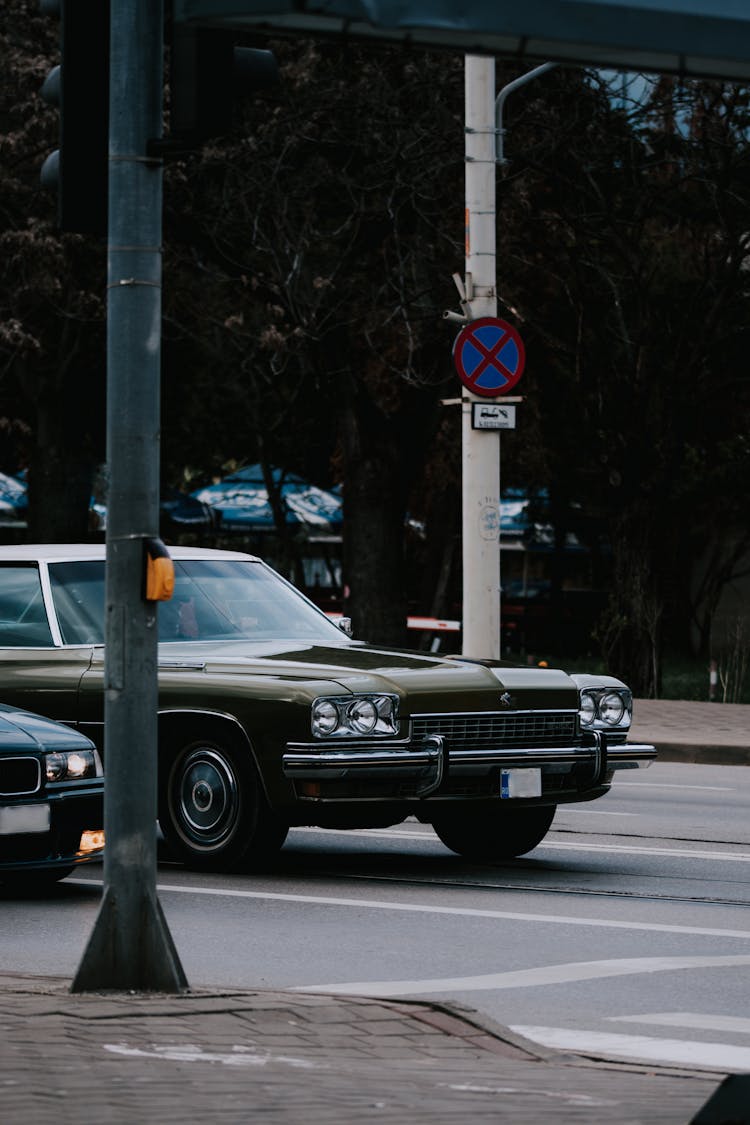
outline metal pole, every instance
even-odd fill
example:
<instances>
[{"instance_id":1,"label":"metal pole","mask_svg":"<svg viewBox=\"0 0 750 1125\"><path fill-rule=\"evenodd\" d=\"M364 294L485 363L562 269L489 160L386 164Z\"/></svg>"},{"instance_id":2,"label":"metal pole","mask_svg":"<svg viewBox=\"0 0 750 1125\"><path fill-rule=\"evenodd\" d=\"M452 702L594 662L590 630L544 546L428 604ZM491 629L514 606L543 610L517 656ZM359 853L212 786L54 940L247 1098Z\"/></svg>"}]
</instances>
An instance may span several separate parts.
<instances>
[{"instance_id":1,"label":"metal pole","mask_svg":"<svg viewBox=\"0 0 750 1125\"><path fill-rule=\"evenodd\" d=\"M143 599L144 540L158 536L159 383L160 379L162 163L147 156L147 142L162 135L163 0L111 0L107 386L107 436L110 477L106 555L105 692L105 829L104 890L98 918L72 986L74 991L110 989L174 992L188 986L156 894L157 743L157 646L156 605Z\"/></svg>"},{"instance_id":2,"label":"metal pole","mask_svg":"<svg viewBox=\"0 0 750 1125\"><path fill-rule=\"evenodd\" d=\"M482 401L466 388L462 396L463 654L479 657L499 658L501 649L500 628L500 561L499 538L500 504L500 441L498 431L473 431L471 425L472 402ZM466 125L465 156L466 248L466 297L471 309L471 319L496 315L495 111L495 61L489 57L467 55L465 59L465 103Z\"/></svg>"}]
</instances>

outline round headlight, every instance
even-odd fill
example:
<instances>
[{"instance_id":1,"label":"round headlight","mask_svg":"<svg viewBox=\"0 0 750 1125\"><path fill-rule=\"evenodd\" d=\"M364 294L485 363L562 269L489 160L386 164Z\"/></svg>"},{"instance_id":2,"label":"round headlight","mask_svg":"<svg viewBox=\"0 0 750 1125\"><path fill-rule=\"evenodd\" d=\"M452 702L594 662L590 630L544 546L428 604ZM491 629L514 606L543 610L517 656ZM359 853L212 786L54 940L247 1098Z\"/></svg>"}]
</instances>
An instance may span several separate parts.
<instances>
[{"instance_id":1,"label":"round headlight","mask_svg":"<svg viewBox=\"0 0 750 1125\"><path fill-rule=\"evenodd\" d=\"M596 718L596 706L594 696L588 693L582 693L580 700L579 713L582 726L591 726L594 722Z\"/></svg>"},{"instance_id":2,"label":"round headlight","mask_svg":"<svg viewBox=\"0 0 750 1125\"><path fill-rule=\"evenodd\" d=\"M336 706L329 700L319 700L314 703L312 711L312 726L313 734L320 736L327 736L334 732L338 725L339 721L339 715Z\"/></svg>"},{"instance_id":3,"label":"round headlight","mask_svg":"<svg viewBox=\"0 0 750 1125\"><path fill-rule=\"evenodd\" d=\"M356 734L367 734L373 731L376 725L378 716L375 704L369 699L355 700L348 709L347 715L350 727Z\"/></svg>"},{"instance_id":4,"label":"round headlight","mask_svg":"<svg viewBox=\"0 0 750 1125\"><path fill-rule=\"evenodd\" d=\"M613 692L609 692L601 698L599 705L599 710L602 720L608 724L614 726L619 724L623 719L625 712L625 706L623 698L620 694Z\"/></svg>"},{"instance_id":5,"label":"round headlight","mask_svg":"<svg viewBox=\"0 0 750 1125\"><path fill-rule=\"evenodd\" d=\"M46 779L51 782L59 781L65 778L67 771L67 757L64 753L53 752L46 755Z\"/></svg>"},{"instance_id":6,"label":"round headlight","mask_svg":"<svg viewBox=\"0 0 750 1125\"><path fill-rule=\"evenodd\" d=\"M68 754L67 767L67 775L72 779L80 779L94 774L94 758L92 753L88 751L81 751Z\"/></svg>"}]
</instances>

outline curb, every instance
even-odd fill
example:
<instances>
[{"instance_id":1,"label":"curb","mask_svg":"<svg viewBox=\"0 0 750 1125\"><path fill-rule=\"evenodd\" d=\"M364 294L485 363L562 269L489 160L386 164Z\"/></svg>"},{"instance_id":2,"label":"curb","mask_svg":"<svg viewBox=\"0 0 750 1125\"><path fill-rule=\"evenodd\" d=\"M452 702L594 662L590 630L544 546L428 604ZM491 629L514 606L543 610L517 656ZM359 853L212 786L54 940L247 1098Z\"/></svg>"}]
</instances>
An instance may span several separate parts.
<instances>
[{"instance_id":1,"label":"curb","mask_svg":"<svg viewBox=\"0 0 750 1125\"><path fill-rule=\"evenodd\" d=\"M412 1004L419 1004L480 1029L488 1036L500 1041L515 1052L520 1052L540 1063L554 1063L565 1066L611 1070L629 1073L646 1073L677 1077L687 1077L716 1082L716 1077L727 1073L720 1070L705 1068L693 1069L663 1064L647 1059L619 1059L615 1056L602 1055L594 1052L579 1054L548 1047L525 1037L476 1010L462 1005L444 1002L396 1000L385 1002L403 1007ZM481 1045L473 1037L471 1042Z\"/></svg>"},{"instance_id":2,"label":"curb","mask_svg":"<svg viewBox=\"0 0 750 1125\"><path fill-rule=\"evenodd\" d=\"M702 744L698 745L687 743L661 741L657 738L649 737L648 741L656 745L657 753L656 761L696 764L745 766L750 765L750 746L734 746Z\"/></svg>"}]
</instances>

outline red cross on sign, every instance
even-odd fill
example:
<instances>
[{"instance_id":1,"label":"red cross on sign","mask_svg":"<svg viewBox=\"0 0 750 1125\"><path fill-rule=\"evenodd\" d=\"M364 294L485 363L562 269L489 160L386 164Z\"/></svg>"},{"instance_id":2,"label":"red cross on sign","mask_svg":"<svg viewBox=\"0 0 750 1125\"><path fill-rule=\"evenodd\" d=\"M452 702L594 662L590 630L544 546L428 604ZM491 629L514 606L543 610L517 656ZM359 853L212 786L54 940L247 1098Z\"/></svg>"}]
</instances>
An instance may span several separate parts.
<instances>
[{"instance_id":1,"label":"red cross on sign","mask_svg":"<svg viewBox=\"0 0 750 1125\"><path fill-rule=\"evenodd\" d=\"M487 397L496 397L509 391L519 380L525 365L525 349L521 337L512 326L500 318L484 317L473 321L463 328L454 342L453 351L454 362L460 379L475 394Z\"/></svg>"}]
</instances>

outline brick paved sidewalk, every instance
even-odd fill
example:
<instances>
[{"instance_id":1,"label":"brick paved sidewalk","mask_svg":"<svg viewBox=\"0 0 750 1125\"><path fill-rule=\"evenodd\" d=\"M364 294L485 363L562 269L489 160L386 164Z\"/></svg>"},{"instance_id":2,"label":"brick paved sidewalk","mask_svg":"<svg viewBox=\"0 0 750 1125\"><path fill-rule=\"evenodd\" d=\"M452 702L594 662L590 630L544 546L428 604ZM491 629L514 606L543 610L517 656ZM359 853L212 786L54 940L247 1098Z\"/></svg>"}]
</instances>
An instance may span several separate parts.
<instances>
[{"instance_id":1,"label":"brick paved sidewalk","mask_svg":"<svg viewBox=\"0 0 750 1125\"><path fill-rule=\"evenodd\" d=\"M597 1062L542 1050L468 1010L437 1005L281 992L193 992L183 995L106 994L70 995L67 980L0 975L0 1117L5 1125L130 1125L257 1122L342 1123L387 1120L391 1123L494 1122L533 1123L686 1125L718 1087L722 1076Z\"/></svg>"},{"instance_id":2,"label":"brick paved sidewalk","mask_svg":"<svg viewBox=\"0 0 750 1125\"><path fill-rule=\"evenodd\" d=\"M695 762L719 765L750 765L750 705L694 701L649 700L634 700L633 723L630 735L630 741L654 743L661 761Z\"/></svg>"}]
</instances>

